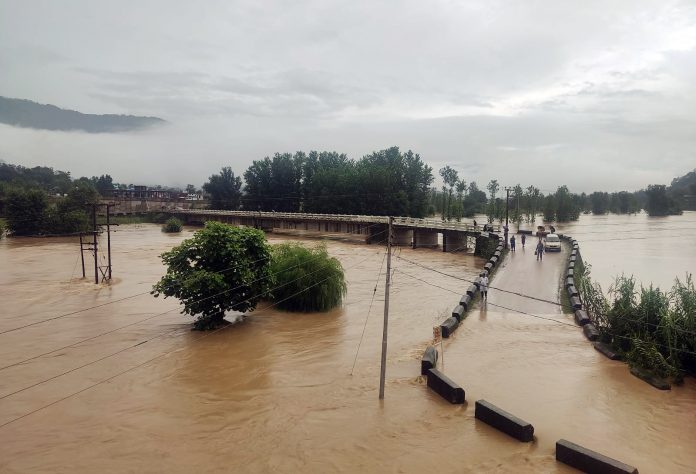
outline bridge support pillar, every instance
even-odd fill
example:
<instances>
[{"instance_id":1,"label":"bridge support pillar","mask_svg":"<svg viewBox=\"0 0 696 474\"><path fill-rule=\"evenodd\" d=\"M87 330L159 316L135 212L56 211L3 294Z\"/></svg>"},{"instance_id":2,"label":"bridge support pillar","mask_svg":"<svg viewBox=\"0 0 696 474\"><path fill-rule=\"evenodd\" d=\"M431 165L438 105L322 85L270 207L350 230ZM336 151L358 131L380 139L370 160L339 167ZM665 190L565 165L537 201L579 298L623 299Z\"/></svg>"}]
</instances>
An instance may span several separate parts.
<instances>
[{"instance_id":1,"label":"bridge support pillar","mask_svg":"<svg viewBox=\"0 0 696 474\"><path fill-rule=\"evenodd\" d=\"M466 250L467 242L467 237L466 233L462 232L452 231L444 231L443 234L443 252L460 251Z\"/></svg>"},{"instance_id":2,"label":"bridge support pillar","mask_svg":"<svg viewBox=\"0 0 696 474\"><path fill-rule=\"evenodd\" d=\"M393 228L392 245L397 246L412 246L413 234L413 230L405 228Z\"/></svg>"},{"instance_id":3,"label":"bridge support pillar","mask_svg":"<svg viewBox=\"0 0 696 474\"><path fill-rule=\"evenodd\" d=\"M438 232L415 228L413 232L412 248L426 247L430 247L430 248L438 246Z\"/></svg>"},{"instance_id":4,"label":"bridge support pillar","mask_svg":"<svg viewBox=\"0 0 696 474\"><path fill-rule=\"evenodd\" d=\"M375 243L382 244L386 244L388 235L387 236L388 229L387 225L379 224L381 225L370 226L368 229L368 234L366 238L366 243L369 244Z\"/></svg>"}]
</instances>

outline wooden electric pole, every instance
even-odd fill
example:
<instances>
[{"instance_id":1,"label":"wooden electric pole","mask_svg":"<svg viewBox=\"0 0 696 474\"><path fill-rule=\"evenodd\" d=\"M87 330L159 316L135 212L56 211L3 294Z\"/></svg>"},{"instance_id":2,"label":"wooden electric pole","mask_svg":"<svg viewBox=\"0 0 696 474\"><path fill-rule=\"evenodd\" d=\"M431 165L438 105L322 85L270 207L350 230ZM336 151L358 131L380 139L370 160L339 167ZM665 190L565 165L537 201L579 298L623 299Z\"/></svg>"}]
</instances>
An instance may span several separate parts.
<instances>
[{"instance_id":1,"label":"wooden electric pole","mask_svg":"<svg viewBox=\"0 0 696 474\"><path fill-rule=\"evenodd\" d=\"M386 372L387 346L388 324L389 302L389 298L391 274L391 257L392 227L393 219L390 215L388 225L387 252L387 264L385 290L384 315L382 345L381 362L380 379L379 398L380 400L384 399L385 378Z\"/></svg>"},{"instance_id":2,"label":"wooden electric pole","mask_svg":"<svg viewBox=\"0 0 696 474\"><path fill-rule=\"evenodd\" d=\"M92 212L93 234L93 242L94 264L94 268L95 284L99 284L98 270L98 266L97 237L98 233L97 226L97 206L96 204L92 206Z\"/></svg>"},{"instance_id":3,"label":"wooden electric pole","mask_svg":"<svg viewBox=\"0 0 696 474\"><path fill-rule=\"evenodd\" d=\"M111 281L112 275L111 253L110 230L110 208L113 204L106 204L106 215L107 237L107 244L108 266L108 280Z\"/></svg>"}]
</instances>

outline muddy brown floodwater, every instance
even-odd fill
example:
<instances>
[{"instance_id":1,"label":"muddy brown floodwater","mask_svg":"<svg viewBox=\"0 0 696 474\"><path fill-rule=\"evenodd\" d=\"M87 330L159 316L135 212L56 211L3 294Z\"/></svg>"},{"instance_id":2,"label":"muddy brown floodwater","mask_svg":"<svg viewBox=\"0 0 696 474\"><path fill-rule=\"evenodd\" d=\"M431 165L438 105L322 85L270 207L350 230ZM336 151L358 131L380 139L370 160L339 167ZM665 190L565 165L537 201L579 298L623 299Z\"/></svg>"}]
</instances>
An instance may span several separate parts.
<instances>
[{"instance_id":1,"label":"muddy brown floodwater","mask_svg":"<svg viewBox=\"0 0 696 474\"><path fill-rule=\"evenodd\" d=\"M113 237L115 282L107 287L80 280L77 243L69 239L3 239L0 248L0 472L573 472L554 461L554 440L563 437L615 455L645 472L693 472L696 461L696 390L692 381L663 393L631 377L623 364L602 359L575 328L498 309L475 309L445 348L446 372L466 389L468 405L453 407L429 391L418 375L422 351L431 341L433 328L448 314L467 285L395 258L389 330L389 353L385 402L377 401L384 281L379 282L353 375L352 368L384 254L384 248L330 239L328 248L345 266L350 290L342 308L323 314L289 314L261 307L242 322L213 333L190 332L190 317L178 313L176 300L155 299L146 293L163 272L158 255L190 235L191 229L177 236L162 233L156 225L121 226ZM536 425L537 441L521 444L475 421L472 402L481 397L500 404ZM472 256L424 249L400 249L401 256L465 278L473 277L484 262ZM518 253L491 283L511 286L544 267L538 278L554 279L553 266L533 267ZM567 321L570 317L526 301L515 308Z\"/></svg>"}]
</instances>

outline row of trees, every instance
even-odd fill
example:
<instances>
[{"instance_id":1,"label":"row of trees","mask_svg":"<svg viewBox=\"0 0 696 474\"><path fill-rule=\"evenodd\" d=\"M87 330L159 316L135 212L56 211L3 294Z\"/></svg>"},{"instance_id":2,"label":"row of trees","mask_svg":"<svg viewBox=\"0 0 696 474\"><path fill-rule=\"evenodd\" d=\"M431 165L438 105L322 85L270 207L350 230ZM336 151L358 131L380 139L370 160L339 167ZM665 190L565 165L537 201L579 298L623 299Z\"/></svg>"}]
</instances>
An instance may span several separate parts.
<instances>
[{"instance_id":1,"label":"row of trees","mask_svg":"<svg viewBox=\"0 0 696 474\"><path fill-rule=\"evenodd\" d=\"M4 205L4 212L9 230L13 235L32 235L63 234L87 231L91 226L88 212L91 206L99 202L99 194L91 184L83 181L75 181L65 196L57 200L50 201L45 191L37 188L22 188L12 187L3 195Z\"/></svg>"},{"instance_id":2,"label":"row of trees","mask_svg":"<svg viewBox=\"0 0 696 474\"><path fill-rule=\"evenodd\" d=\"M243 209L264 211L393 215L424 217L429 213L429 188L433 181L432 168L424 163L418 154L411 151L401 152L397 146L385 150L374 152L358 160L349 159L346 155L333 152L303 152L278 154L256 161L243 173L245 186L242 193L242 180L228 168L223 168L220 174L212 175L203 188L211 197L211 206L220 209Z\"/></svg>"},{"instance_id":3,"label":"row of trees","mask_svg":"<svg viewBox=\"0 0 696 474\"><path fill-rule=\"evenodd\" d=\"M650 185L647 189L631 193L626 191L610 193L600 192L575 194L570 192L567 186L561 186L553 193L544 194L535 186L523 187L519 184L509 189L509 201L506 206L507 189L502 190L497 180L491 180L486 187L488 195L479 189L475 181L469 184L459 179L456 171L448 166L439 170L444 183L441 190L431 189L430 214L442 215L443 220L457 220L480 213L486 214L488 222L503 221L507 210L510 221L520 224L524 222L531 223L535 222L537 215L541 213L544 221L566 221L577 220L582 213L605 214L609 212L620 214L638 213L643 208L650 216L677 214L681 213L679 201L665 185Z\"/></svg>"}]
</instances>

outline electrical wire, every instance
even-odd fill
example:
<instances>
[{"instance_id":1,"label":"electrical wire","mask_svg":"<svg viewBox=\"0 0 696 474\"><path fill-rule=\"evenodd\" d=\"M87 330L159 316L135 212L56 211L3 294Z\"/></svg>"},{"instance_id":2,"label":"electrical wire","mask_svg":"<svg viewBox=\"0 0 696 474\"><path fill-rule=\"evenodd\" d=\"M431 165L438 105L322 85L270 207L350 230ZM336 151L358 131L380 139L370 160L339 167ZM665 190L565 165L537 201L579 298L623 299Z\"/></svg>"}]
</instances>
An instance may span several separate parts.
<instances>
[{"instance_id":1,"label":"electrical wire","mask_svg":"<svg viewBox=\"0 0 696 474\"><path fill-rule=\"evenodd\" d=\"M352 375L356 364L359 352L364 336L367 324L370 316L371 310L375 297L377 289L380 279L385 259L387 254L385 249L380 267L373 291L370 303L363 327L362 332L356 352L353 364L351 370L350 375Z\"/></svg>"},{"instance_id":2,"label":"electrical wire","mask_svg":"<svg viewBox=\"0 0 696 474\"><path fill-rule=\"evenodd\" d=\"M87 311L105 306L133 298L152 293L149 289L148 291L135 294L101 304L63 314L50 318L20 326L11 329L0 331L0 335L15 331L40 324ZM211 273L219 273L221 274L239 267L237 266L232 266L228 268ZM271 258L270 255L249 263L249 265ZM386 230L384 230L372 235L374 237L386 232ZM30 315L31 313L15 316L15 318L18 318ZM380 224L373 224L367 228L370 228ZM247 283L253 283L259 279ZM245 285L240 285L238 288ZM313 258L319 258L318 256Z\"/></svg>"},{"instance_id":3,"label":"electrical wire","mask_svg":"<svg viewBox=\"0 0 696 474\"><path fill-rule=\"evenodd\" d=\"M182 349L178 348L173 350L162 353L135 366L131 367L112 376L97 382L85 388L68 395L48 404L31 411L4 423L0 425L0 429L8 425L33 414L63 401L104 383L112 380L126 373L141 367L159 358ZM293 294L284 299L272 304L265 309L275 306L307 290L324 282L332 277L330 276ZM229 326L223 326L207 333L195 340L197 341L207 337L229 327ZM373 256L369 256L349 268L353 268L361 264ZM143 344L140 343L135 346Z\"/></svg>"}]
</instances>

